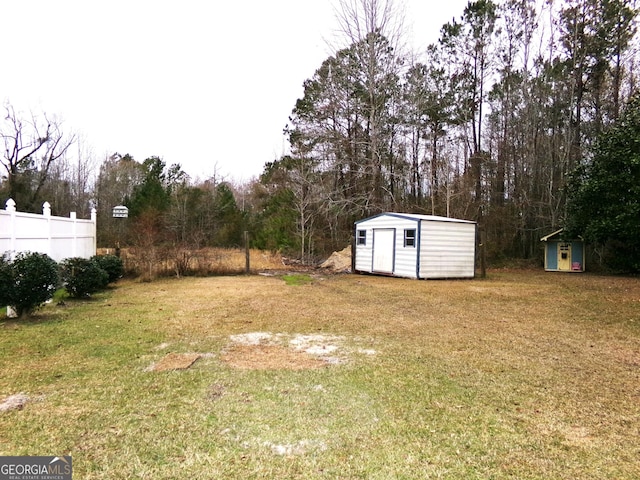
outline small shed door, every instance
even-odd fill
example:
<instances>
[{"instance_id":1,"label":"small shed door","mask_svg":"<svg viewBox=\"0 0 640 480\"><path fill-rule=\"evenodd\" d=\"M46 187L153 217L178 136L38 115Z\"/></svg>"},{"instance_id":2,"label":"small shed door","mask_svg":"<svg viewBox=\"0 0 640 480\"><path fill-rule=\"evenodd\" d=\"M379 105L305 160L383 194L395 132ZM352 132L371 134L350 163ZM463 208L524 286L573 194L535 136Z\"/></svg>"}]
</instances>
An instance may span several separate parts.
<instances>
[{"instance_id":1,"label":"small shed door","mask_svg":"<svg viewBox=\"0 0 640 480\"><path fill-rule=\"evenodd\" d=\"M560 243L558 246L558 271L571 271L572 265L572 260L571 243Z\"/></svg>"},{"instance_id":2,"label":"small shed door","mask_svg":"<svg viewBox=\"0 0 640 480\"><path fill-rule=\"evenodd\" d=\"M373 229L373 271L376 272L393 274L393 263L395 239L395 229Z\"/></svg>"}]
</instances>

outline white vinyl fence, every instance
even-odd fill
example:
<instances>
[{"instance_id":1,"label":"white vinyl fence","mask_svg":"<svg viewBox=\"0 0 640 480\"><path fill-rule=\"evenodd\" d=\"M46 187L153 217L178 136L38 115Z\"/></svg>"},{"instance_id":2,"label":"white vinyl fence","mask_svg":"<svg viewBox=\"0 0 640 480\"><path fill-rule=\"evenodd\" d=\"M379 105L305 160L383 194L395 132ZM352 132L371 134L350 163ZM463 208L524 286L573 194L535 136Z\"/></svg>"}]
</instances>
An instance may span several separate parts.
<instances>
[{"instance_id":1,"label":"white vinyl fence","mask_svg":"<svg viewBox=\"0 0 640 480\"><path fill-rule=\"evenodd\" d=\"M65 258L78 257L89 258L96 254L96 210L92 208L91 219L77 219L75 211L71 213L69 218L52 216L50 203L44 202L42 215L21 212L17 212L15 202L10 198L6 203L5 210L0 210L0 255L8 253L13 258L17 253L26 251L44 253L48 255L58 263Z\"/></svg>"}]
</instances>

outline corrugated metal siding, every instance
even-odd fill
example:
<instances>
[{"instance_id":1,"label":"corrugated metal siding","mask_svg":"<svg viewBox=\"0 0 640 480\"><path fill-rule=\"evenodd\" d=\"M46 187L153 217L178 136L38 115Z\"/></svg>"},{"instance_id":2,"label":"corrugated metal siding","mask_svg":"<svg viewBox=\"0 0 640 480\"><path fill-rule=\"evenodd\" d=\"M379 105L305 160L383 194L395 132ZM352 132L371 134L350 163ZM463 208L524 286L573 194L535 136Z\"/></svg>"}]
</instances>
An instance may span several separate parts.
<instances>
[{"instance_id":1,"label":"corrugated metal siding","mask_svg":"<svg viewBox=\"0 0 640 480\"><path fill-rule=\"evenodd\" d=\"M404 221L397 223L401 226L396 230L396 261L394 274L398 276L413 278L417 278L417 264L418 246L417 242L418 232L418 226L417 222L408 222ZM405 229L416 229L416 245L412 247L404 247L404 237Z\"/></svg>"},{"instance_id":2,"label":"corrugated metal siding","mask_svg":"<svg viewBox=\"0 0 640 480\"><path fill-rule=\"evenodd\" d=\"M356 240L357 238L357 230L366 230L366 236L365 245L358 245L356 242L355 251L355 270L370 273L372 269L373 258L372 257L373 253L372 249L373 239L373 235L372 230L360 225L356 226Z\"/></svg>"},{"instance_id":3,"label":"corrugated metal siding","mask_svg":"<svg viewBox=\"0 0 640 480\"><path fill-rule=\"evenodd\" d=\"M475 224L469 223L448 223L433 221L422 221L421 240L420 278L472 278L475 274L475 243L476 239Z\"/></svg>"}]
</instances>

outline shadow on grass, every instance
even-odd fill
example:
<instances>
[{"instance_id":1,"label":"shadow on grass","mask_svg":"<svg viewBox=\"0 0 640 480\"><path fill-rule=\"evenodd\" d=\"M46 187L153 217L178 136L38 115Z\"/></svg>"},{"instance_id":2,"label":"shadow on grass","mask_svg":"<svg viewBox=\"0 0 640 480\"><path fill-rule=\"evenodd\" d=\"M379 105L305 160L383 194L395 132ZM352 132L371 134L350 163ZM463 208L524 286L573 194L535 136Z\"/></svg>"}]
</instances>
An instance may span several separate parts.
<instances>
[{"instance_id":1,"label":"shadow on grass","mask_svg":"<svg viewBox=\"0 0 640 480\"><path fill-rule=\"evenodd\" d=\"M0 328L16 328L23 326L39 325L45 323L50 323L61 322L62 320L61 316L57 313L53 312L35 312L28 315L24 315L20 317L11 318L6 316L6 308L4 312L0 312Z\"/></svg>"}]
</instances>

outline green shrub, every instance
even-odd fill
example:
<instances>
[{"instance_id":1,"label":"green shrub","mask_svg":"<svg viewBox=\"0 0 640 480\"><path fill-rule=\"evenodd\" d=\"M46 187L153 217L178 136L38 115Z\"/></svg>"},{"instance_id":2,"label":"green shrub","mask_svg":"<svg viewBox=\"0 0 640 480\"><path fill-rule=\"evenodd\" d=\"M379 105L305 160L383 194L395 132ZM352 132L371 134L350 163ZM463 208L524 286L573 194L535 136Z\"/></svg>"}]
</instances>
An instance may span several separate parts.
<instances>
[{"instance_id":1,"label":"green shrub","mask_svg":"<svg viewBox=\"0 0 640 480\"><path fill-rule=\"evenodd\" d=\"M112 283L116 281L124 275L124 265L122 259L114 255L95 255L90 259L97 263L100 268L107 272L108 276L108 283Z\"/></svg>"},{"instance_id":2,"label":"green shrub","mask_svg":"<svg viewBox=\"0 0 640 480\"><path fill-rule=\"evenodd\" d=\"M0 258L0 308L9 304L10 300L10 292L13 287L13 277L11 265L7 255L2 255Z\"/></svg>"},{"instance_id":3,"label":"green shrub","mask_svg":"<svg viewBox=\"0 0 640 480\"><path fill-rule=\"evenodd\" d=\"M11 285L7 293L6 303L14 308L18 316L28 315L52 297L57 287L59 279L57 264L52 258L45 254L30 252L24 252L18 254L14 260L10 263Z\"/></svg>"},{"instance_id":4,"label":"green shrub","mask_svg":"<svg viewBox=\"0 0 640 480\"><path fill-rule=\"evenodd\" d=\"M60 269L63 285L71 297L79 298L86 297L106 287L108 283L108 273L104 270L95 262L89 259L75 257L63 260L60 265Z\"/></svg>"}]
</instances>

